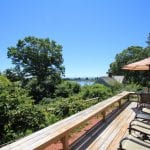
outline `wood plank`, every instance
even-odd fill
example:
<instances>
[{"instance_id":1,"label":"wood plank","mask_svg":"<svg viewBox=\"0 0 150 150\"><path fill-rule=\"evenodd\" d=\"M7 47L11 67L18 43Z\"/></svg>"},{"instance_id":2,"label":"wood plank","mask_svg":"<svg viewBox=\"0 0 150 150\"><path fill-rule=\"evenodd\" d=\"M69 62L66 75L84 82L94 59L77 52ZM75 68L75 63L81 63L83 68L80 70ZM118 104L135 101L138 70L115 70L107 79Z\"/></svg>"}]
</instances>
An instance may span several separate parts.
<instances>
[{"instance_id":1,"label":"wood plank","mask_svg":"<svg viewBox=\"0 0 150 150\"><path fill-rule=\"evenodd\" d=\"M109 145L107 148L107 150L116 150L119 146L119 141L121 141L121 139L125 136L126 132L128 132L127 128L128 128L131 121L131 119L132 121L135 116L135 115L133 112L132 114L125 124L123 125L121 129L117 135Z\"/></svg>"},{"instance_id":2,"label":"wood plank","mask_svg":"<svg viewBox=\"0 0 150 150\"><path fill-rule=\"evenodd\" d=\"M113 131L109 136L108 138L107 136L107 140L106 138L105 142L102 143L100 147L100 150L102 150L107 149L107 148L114 138L115 137L116 137L120 130L122 128L126 121L124 118L123 120L121 120L118 122L118 126L115 127Z\"/></svg>"},{"instance_id":3,"label":"wood plank","mask_svg":"<svg viewBox=\"0 0 150 150\"><path fill-rule=\"evenodd\" d=\"M120 135L120 130L122 130L125 126L126 128L125 127L126 131L128 127L130 122L134 117L133 116L133 112L130 108L127 113L127 110L126 113L122 114L123 118L123 120L119 120L118 125L107 139L107 143L106 141L102 144L101 148L102 150L107 149L108 149L109 146L118 135ZM115 149L113 145L112 144L113 148L114 149Z\"/></svg>"},{"instance_id":4,"label":"wood plank","mask_svg":"<svg viewBox=\"0 0 150 150\"><path fill-rule=\"evenodd\" d=\"M104 131L105 132L102 132L99 136L91 145L88 149L101 149L102 146L105 142L106 140L108 143L108 137L112 136L112 134L114 131L114 130L118 128L117 125L118 127L118 122L123 120L123 116L119 115L115 120L115 121L112 122L111 125L108 126Z\"/></svg>"},{"instance_id":5,"label":"wood plank","mask_svg":"<svg viewBox=\"0 0 150 150\"><path fill-rule=\"evenodd\" d=\"M74 128L86 121L88 120L100 112L107 108L113 104L117 102L121 99L129 95L132 92L130 92L125 91L121 93L104 101L97 104L91 107L76 114L69 117L54 124L41 130L34 133L13 143L1 148L3 150L13 150L28 149L33 150L31 149L36 149L39 147L49 144L55 140L59 139L57 138L61 138L64 136Z\"/></svg>"},{"instance_id":6,"label":"wood plank","mask_svg":"<svg viewBox=\"0 0 150 150\"><path fill-rule=\"evenodd\" d=\"M116 117L116 118L98 137L87 149L90 150L99 150L97 149L102 150L104 150L108 148L110 144L111 143L112 143L114 138L119 134L122 133L119 131L126 127L127 130L127 126L131 120L134 118L135 114L131 108L136 106L136 104L135 103L131 103L121 114ZM126 123L127 125L125 125Z\"/></svg>"}]
</instances>

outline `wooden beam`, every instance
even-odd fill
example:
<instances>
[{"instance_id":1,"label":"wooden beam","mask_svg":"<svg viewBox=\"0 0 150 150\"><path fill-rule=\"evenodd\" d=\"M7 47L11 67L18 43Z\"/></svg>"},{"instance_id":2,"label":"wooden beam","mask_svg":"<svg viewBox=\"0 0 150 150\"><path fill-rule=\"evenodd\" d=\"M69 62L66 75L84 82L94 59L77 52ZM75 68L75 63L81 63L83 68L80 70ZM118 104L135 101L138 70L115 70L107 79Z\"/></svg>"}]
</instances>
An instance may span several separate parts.
<instances>
[{"instance_id":1,"label":"wooden beam","mask_svg":"<svg viewBox=\"0 0 150 150\"><path fill-rule=\"evenodd\" d=\"M65 150L69 150L69 141L68 134L66 134L61 140L63 145L63 149Z\"/></svg>"},{"instance_id":2,"label":"wooden beam","mask_svg":"<svg viewBox=\"0 0 150 150\"><path fill-rule=\"evenodd\" d=\"M102 113L103 119L104 122L106 118L106 111L105 109Z\"/></svg>"},{"instance_id":3,"label":"wooden beam","mask_svg":"<svg viewBox=\"0 0 150 150\"><path fill-rule=\"evenodd\" d=\"M121 107L121 99L118 101L119 105L119 110Z\"/></svg>"}]
</instances>

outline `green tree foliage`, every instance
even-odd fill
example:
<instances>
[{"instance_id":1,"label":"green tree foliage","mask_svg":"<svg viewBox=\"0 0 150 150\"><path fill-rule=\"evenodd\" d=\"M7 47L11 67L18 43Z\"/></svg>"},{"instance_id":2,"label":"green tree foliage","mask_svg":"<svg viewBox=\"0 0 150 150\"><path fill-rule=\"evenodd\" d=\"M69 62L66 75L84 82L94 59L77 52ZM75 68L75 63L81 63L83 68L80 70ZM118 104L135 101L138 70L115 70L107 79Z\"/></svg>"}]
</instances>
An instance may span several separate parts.
<instances>
[{"instance_id":1,"label":"green tree foliage","mask_svg":"<svg viewBox=\"0 0 150 150\"><path fill-rule=\"evenodd\" d=\"M111 89L101 84L95 84L93 85L87 85L82 88L81 93L83 99L85 99L99 97L100 100L103 100L111 96L112 94Z\"/></svg>"},{"instance_id":2,"label":"green tree foliage","mask_svg":"<svg viewBox=\"0 0 150 150\"><path fill-rule=\"evenodd\" d=\"M12 68L14 69L6 69L4 72L4 74L10 81L14 82L23 80L23 76L25 76L16 68Z\"/></svg>"},{"instance_id":3,"label":"green tree foliage","mask_svg":"<svg viewBox=\"0 0 150 150\"><path fill-rule=\"evenodd\" d=\"M112 73L113 75L115 74L120 75L124 74L124 72L121 68L125 65L136 61L142 59L143 59L144 51L142 47L136 46L131 46L124 50L120 53L116 55L115 60L114 62L110 64L110 68L108 72Z\"/></svg>"},{"instance_id":4,"label":"green tree foliage","mask_svg":"<svg viewBox=\"0 0 150 150\"><path fill-rule=\"evenodd\" d=\"M5 77L1 75L0 76L0 90L2 90L7 87L11 85L12 85L10 81Z\"/></svg>"},{"instance_id":5,"label":"green tree foliage","mask_svg":"<svg viewBox=\"0 0 150 150\"><path fill-rule=\"evenodd\" d=\"M51 115L53 113L57 118L62 119L69 116L79 112L80 111L81 111L97 103L99 101L97 100L92 100L88 102L87 102L80 97L76 95L77 96L73 96L68 98L62 99L52 102L48 103L50 104L45 104L47 105L47 109L50 110Z\"/></svg>"},{"instance_id":6,"label":"green tree foliage","mask_svg":"<svg viewBox=\"0 0 150 150\"><path fill-rule=\"evenodd\" d=\"M33 98L37 101L35 102L38 102L43 99L43 98L48 97L54 98L55 96L56 83L58 84L57 78L56 77L54 81L54 77L52 80L50 76L49 77L46 78L48 79L39 82L37 78L33 77L34 78L30 79L29 80L25 86L25 88L29 90L30 95L34 97Z\"/></svg>"},{"instance_id":7,"label":"green tree foliage","mask_svg":"<svg viewBox=\"0 0 150 150\"><path fill-rule=\"evenodd\" d=\"M79 84L75 82L67 81L63 81L62 83L57 86L56 92L56 96L58 97L62 97L66 98L74 94L76 94L80 92L81 88Z\"/></svg>"},{"instance_id":8,"label":"green tree foliage","mask_svg":"<svg viewBox=\"0 0 150 150\"><path fill-rule=\"evenodd\" d=\"M136 92L142 89L142 88L139 84L131 83L129 84L127 84L123 85L122 90L122 91L119 92L125 91L129 91Z\"/></svg>"},{"instance_id":9,"label":"green tree foliage","mask_svg":"<svg viewBox=\"0 0 150 150\"><path fill-rule=\"evenodd\" d=\"M130 82L139 83L145 85L148 77L148 72L146 71L132 71L122 70L121 68L125 65L135 62L139 60L141 60L145 58L150 57L150 49L146 48L145 49L141 47L137 46L131 46L124 50L120 53L116 55L115 60L114 62L110 64L110 70L109 68L108 73L112 73L114 75L124 75L126 80L126 81Z\"/></svg>"},{"instance_id":10,"label":"green tree foliage","mask_svg":"<svg viewBox=\"0 0 150 150\"><path fill-rule=\"evenodd\" d=\"M135 92L139 91L139 89L143 88L138 84L132 83L128 84L124 84L116 82L114 83L116 84L112 84L111 88L114 95L115 95L124 91L128 91Z\"/></svg>"},{"instance_id":11,"label":"green tree foliage","mask_svg":"<svg viewBox=\"0 0 150 150\"><path fill-rule=\"evenodd\" d=\"M85 101L84 101L80 99L79 100L75 100L71 102L70 101L69 108L69 115L71 115L79 112L80 111L81 111L88 107Z\"/></svg>"},{"instance_id":12,"label":"green tree foliage","mask_svg":"<svg viewBox=\"0 0 150 150\"><path fill-rule=\"evenodd\" d=\"M150 46L150 32L146 42L148 45L149 48Z\"/></svg>"},{"instance_id":13,"label":"green tree foliage","mask_svg":"<svg viewBox=\"0 0 150 150\"><path fill-rule=\"evenodd\" d=\"M1 128L0 137L0 144L13 140L24 135L28 133L28 131L35 131L44 127L46 123L46 119L45 115L37 106L33 105L33 101L28 95L27 91L18 87L14 86L8 79L2 76L0 76L0 130Z\"/></svg>"},{"instance_id":14,"label":"green tree foliage","mask_svg":"<svg viewBox=\"0 0 150 150\"><path fill-rule=\"evenodd\" d=\"M58 103L55 108L54 113L54 114L60 118L64 118L68 116L69 116L69 105L68 101L63 101L59 103Z\"/></svg>"},{"instance_id":15,"label":"green tree foliage","mask_svg":"<svg viewBox=\"0 0 150 150\"><path fill-rule=\"evenodd\" d=\"M17 47L9 47L8 50L8 57L12 59L13 64L14 64L20 68L22 68L26 76L35 76L39 79L37 80L44 80L48 76L54 73L62 75L61 74L63 73L64 69L62 65L63 61L62 54L61 55L62 50L62 46L57 44L56 43L55 41L51 41L48 39L41 39L33 37L27 37L22 40L19 40L16 46Z\"/></svg>"},{"instance_id":16,"label":"green tree foliage","mask_svg":"<svg viewBox=\"0 0 150 150\"><path fill-rule=\"evenodd\" d=\"M54 41L50 41L47 37L47 39L43 39L32 37L28 36L30 37L26 37L22 40L19 40L15 47L8 47L8 57L12 59L12 62L16 67L19 75L19 71L23 76L23 80L29 78L34 81L30 81L29 85L31 85L32 90L31 88L31 93L36 100L37 101L41 100L43 97L42 93L46 94L43 96L46 97L50 95L52 96L55 90L56 85L58 85L61 81L61 77L64 73L64 68L62 64L63 63L62 52L62 46L58 44ZM39 88L34 88L37 86Z\"/></svg>"}]
</instances>

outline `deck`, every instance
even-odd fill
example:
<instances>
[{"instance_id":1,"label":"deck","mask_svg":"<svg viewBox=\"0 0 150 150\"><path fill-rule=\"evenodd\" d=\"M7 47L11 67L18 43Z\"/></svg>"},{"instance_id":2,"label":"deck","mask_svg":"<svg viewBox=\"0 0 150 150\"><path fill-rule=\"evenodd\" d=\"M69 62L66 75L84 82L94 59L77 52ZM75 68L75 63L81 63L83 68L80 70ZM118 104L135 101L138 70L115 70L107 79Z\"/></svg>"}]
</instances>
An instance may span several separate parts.
<instances>
[{"instance_id":1,"label":"deck","mask_svg":"<svg viewBox=\"0 0 150 150\"><path fill-rule=\"evenodd\" d=\"M134 118L135 114L135 110L136 104L135 102L130 102L129 100L130 94L134 94L131 92L127 92L125 91L121 93L104 101L97 104L89 108L69 117L58 122L52 125L34 133L15 142L11 144L5 146L0 149L5 150L21 150L19 149L26 150L34 150L32 149L41 150L52 150L53 148L51 149L50 145L58 141L58 140L61 141L63 147L62 148L66 150L70 149L77 150L82 150L86 149L90 150L103 149L103 150L108 149L116 149L121 138L123 137L127 130L130 121ZM100 113L102 119L81 137L73 143L71 145L69 142L69 135L72 130L77 128L84 123L93 117L99 115ZM117 109L116 109L110 113L106 113L112 105L117 104ZM125 103L122 101L126 101Z\"/></svg>"},{"instance_id":2,"label":"deck","mask_svg":"<svg viewBox=\"0 0 150 150\"><path fill-rule=\"evenodd\" d=\"M120 140L127 134L128 134L128 132L127 128L129 127L129 123L134 119L135 115L136 109L135 109L137 105L135 102L131 102L114 120L109 124L108 125L106 120L106 125L107 127L100 133L99 134L97 138L85 149L90 150L116 150L118 148Z\"/></svg>"}]
</instances>

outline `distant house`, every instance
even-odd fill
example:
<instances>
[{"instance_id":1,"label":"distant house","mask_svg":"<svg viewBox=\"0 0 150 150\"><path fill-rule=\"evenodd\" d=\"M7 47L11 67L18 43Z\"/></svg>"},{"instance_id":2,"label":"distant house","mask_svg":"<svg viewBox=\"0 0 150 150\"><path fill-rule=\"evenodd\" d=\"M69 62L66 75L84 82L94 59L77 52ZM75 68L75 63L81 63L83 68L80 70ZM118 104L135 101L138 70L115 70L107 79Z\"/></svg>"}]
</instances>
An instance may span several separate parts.
<instances>
[{"instance_id":1,"label":"distant house","mask_svg":"<svg viewBox=\"0 0 150 150\"><path fill-rule=\"evenodd\" d=\"M123 83L124 76L114 76L110 77L108 76L104 76L99 78L98 77L97 83L98 83L102 84L106 86L110 86L116 83L116 82L121 83Z\"/></svg>"}]
</instances>

